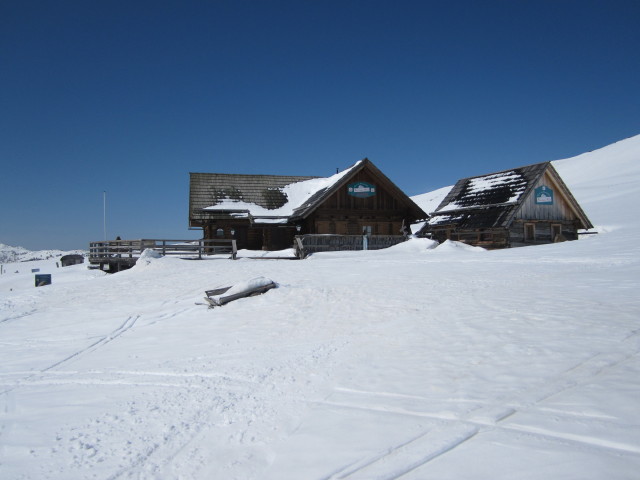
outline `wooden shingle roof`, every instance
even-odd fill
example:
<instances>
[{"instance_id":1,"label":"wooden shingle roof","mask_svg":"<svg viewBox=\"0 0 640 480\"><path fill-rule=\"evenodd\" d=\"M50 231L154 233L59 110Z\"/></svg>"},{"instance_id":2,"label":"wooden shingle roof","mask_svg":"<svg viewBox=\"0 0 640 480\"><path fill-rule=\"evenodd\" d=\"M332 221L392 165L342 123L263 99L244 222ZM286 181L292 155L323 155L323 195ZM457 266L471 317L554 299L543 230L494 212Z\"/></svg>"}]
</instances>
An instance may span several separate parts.
<instances>
[{"instance_id":1,"label":"wooden shingle roof","mask_svg":"<svg viewBox=\"0 0 640 480\"><path fill-rule=\"evenodd\" d=\"M319 177L305 176L259 175L206 173L190 173L189 217L191 222L195 220L201 220L208 217L202 209L214 206L225 199L235 200L257 205L267 209L275 209L280 207L286 202L286 198L282 193L282 188L290 184Z\"/></svg>"}]
</instances>

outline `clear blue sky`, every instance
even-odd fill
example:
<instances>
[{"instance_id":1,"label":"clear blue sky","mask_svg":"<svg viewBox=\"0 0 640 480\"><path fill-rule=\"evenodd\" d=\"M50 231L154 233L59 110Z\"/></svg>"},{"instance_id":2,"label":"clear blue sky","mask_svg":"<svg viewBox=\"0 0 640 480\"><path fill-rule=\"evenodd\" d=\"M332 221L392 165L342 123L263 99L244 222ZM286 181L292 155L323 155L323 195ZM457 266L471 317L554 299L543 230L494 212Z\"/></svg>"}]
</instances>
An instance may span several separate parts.
<instances>
[{"instance_id":1,"label":"clear blue sky","mask_svg":"<svg viewBox=\"0 0 640 480\"><path fill-rule=\"evenodd\" d=\"M330 1L186 1L56 1L4 0L0 7L0 242L33 249L87 249L89 241L103 239L103 191L107 191L107 235L112 238L197 238L198 232L188 231L188 172L313 175L328 176L366 156L410 196L455 183L458 178L580 154L640 133L640 1L505 0L501 1Z\"/></svg>"}]
</instances>

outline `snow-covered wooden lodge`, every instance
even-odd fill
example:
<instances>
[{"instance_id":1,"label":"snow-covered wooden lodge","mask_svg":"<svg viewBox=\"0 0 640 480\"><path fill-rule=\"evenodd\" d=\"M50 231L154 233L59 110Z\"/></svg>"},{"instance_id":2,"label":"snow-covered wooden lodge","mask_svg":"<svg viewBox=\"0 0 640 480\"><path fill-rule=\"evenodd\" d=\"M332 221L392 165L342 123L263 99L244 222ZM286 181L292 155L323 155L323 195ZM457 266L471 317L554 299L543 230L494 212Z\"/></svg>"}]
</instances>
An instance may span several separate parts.
<instances>
[{"instance_id":1,"label":"snow-covered wooden lodge","mask_svg":"<svg viewBox=\"0 0 640 480\"><path fill-rule=\"evenodd\" d=\"M328 178L295 176L225 174L207 173L190 173L189 226L193 229L203 229L203 238L235 238L239 249L260 250L280 250L294 246L294 236L310 234L321 235L363 236L363 233L373 236L395 236L402 240L402 228L427 217L426 213L389 179L369 160L365 158L347 169Z\"/></svg>"},{"instance_id":2,"label":"snow-covered wooden lodge","mask_svg":"<svg viewBox=\"0 0 640 480\"><path fill-rule=\"evenodd\" d=\"M594 228L592 224L568 188L550 162L545 162L495 173L462 179L458 181L418 233L419 236L427 236L441 242L448 239L488 248L503 248L578 239L578 230Z\"/></svg>"}]
</instances>

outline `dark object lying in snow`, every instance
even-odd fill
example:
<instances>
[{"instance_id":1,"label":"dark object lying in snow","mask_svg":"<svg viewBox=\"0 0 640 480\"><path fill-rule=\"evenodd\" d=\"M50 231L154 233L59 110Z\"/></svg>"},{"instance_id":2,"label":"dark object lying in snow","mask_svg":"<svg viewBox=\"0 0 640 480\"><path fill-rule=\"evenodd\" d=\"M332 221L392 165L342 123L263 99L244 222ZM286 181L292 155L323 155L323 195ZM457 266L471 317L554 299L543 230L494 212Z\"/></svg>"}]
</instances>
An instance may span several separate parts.
<instances>
[{"instance_id":1,"label":"dark object lying in snow","mask_svg":"<svg viewBox=\"0 0 640 480\"><path fill-rule=\"evenodd\" d=\"M253 279L230 286L205 291L206 296L205 300L209 303L210 307L221 306L234 300L241 298L262 294L271 289L278 287L273 281L264 277L258 277Z\"/></svg>"},{"instance_id":2,"label":"dark object lying in snow","mask_svg":"<svg viewBox=\"0 0 640 480\"><path fill-rule=\"evenodd\" d=\"M60 260L62 267L85 263L84 262L84 256L79 254L70 254L61 257Z\"/></svg>"}]
</instances>

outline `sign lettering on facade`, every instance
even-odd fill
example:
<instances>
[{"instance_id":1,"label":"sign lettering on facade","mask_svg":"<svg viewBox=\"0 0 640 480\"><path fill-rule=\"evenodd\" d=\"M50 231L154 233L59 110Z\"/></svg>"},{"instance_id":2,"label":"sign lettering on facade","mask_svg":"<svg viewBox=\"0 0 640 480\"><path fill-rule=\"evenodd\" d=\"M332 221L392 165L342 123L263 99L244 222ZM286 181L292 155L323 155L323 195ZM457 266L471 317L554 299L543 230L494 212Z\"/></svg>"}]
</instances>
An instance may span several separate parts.
<instances>
[{"instance_id":1,"label":"sign lettering on facade","mask_svg":"<svg viewBox=\"0 0 640 480\"><path fill-rule=\"evenodd\" d=\"M554 205L554 193L552 189L547 186L543 185L535 189L535 204L544 205Z\"/></svg>"},{"instance_id":2,"label":"sign lettering on facade","mask_svg":"<svg viewBox=\"0 0 640 480\"><path fill-rule=\"evenodd\" d=\"M348 194L355 197L362 198L370 197L376 195L376 187L370 183L364 182L357 182L348 185Z\"/></svg>"}]
</instances>

